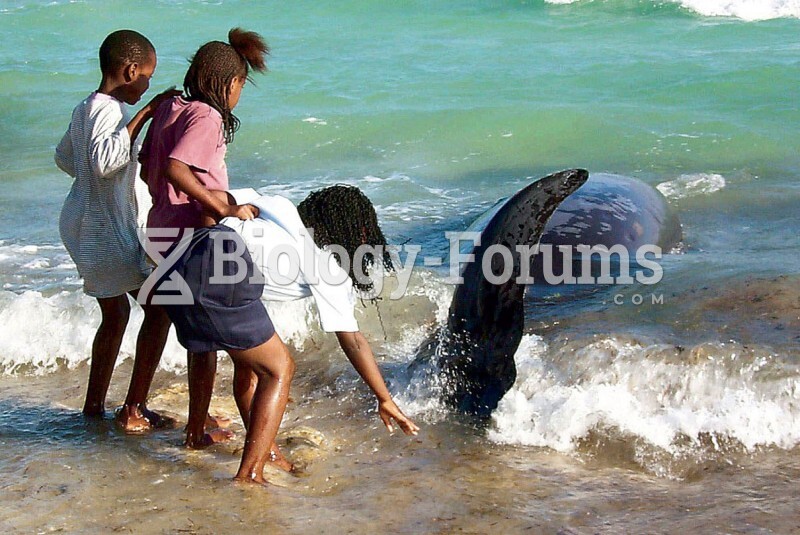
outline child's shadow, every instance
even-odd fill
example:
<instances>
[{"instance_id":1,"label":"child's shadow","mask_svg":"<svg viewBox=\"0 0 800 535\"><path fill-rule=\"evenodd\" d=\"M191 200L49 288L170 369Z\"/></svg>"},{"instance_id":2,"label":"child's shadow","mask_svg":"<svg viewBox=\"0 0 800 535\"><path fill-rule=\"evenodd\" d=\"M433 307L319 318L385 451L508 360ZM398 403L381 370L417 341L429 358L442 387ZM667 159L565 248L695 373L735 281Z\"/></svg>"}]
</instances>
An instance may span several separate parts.
<instances>
[{"instance_id":1,"label":"child's shadow","mask_svg":"<svg viewBox=\"0 0 800 535\"><path fill-rule=\"evenodd\" d=\"M56 444L65 442L82 443L88 441L95 443L108 440L118 440L122 437L116 432L113 415L109 414L104 418L87 418L79 411L56 405L46 405L13 398L0 399L0 440L7 442L22 442L27 445L39 442L43 442Z\"/></svg>"},{"instance_id":2,"label":"child's shadow","mask_svg":"<svg viewBox=\"0 0 800 535\"><path fill-rule=\"evenodd\" d=\"M128 435L115 423L113 411L107 410L104 417L86 417L79 410L56 404L44 404L16 398L0 399L0 440L6 447L24 451L34 450L40 453L68 449L84 450L89 453L109 449L123 448L133 451L169 450L161 452L173 456L180 437L180 430L164 430L140 436Z\"/></svg>"}]
</instances>

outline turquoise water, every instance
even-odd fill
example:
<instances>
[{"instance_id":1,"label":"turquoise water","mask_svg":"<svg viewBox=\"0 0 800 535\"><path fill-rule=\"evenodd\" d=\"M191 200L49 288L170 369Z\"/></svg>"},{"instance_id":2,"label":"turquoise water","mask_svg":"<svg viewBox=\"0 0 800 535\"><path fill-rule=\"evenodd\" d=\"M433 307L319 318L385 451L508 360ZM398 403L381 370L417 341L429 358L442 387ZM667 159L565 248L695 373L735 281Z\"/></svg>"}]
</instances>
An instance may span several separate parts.
<instances>
[{"instance_id":1,"label":"turquoise water","mask_svg":"<svg viewBox=\"0 0 800 535\"><path fill-rule=\"evenodd\" d=\"M552 492L540 508L490 474L489 461L473 458L471 478L499 493L501 526L515 530L503 515L523 515L574 507L557 489L570 488L601 510L596 525L561 516L542 526L601 530L603 513L619 531L646 531L652 510L632 520L624 506L604 510L604 490L586 490L585 481L619 484L616 473L574 472L587 460L638 474L624 481L620 503L642 496L661 496L661 476L700 480L731 500L724 511L748 511L753 504L736 493L758 479L766 488L747 488L774 498L772 513L793 526L782 505L777 457L741 458L738 453L778 449L791 474L800 474L798 412L797 275L800 271L800 5L794 0L605 0L566 2L344 2L32 1L3 0L0 7L0 283L0 362L12 396L25 396L33 408L22 412L4 400L4 414L16 423L40 414L54 384L61 393L53 399L73 415L80 402L84 377L65 369L84 366L98 316L58 238L58 213L71 183L53 164L53 150L67 126L72 108L99 84L96 50L109 31L128 27L146 34L157 47L159 62L150 94L181 83L190 55L205 41L224 38L233 25L262 33L273 48L268 71L246 86L237 113L243 124L227 154L232 187L251 186L299 201L312 189L341 181L360 186L374 202L391 243L416 242L435 254L443 251L443 231L464 229L482 210L535 178L569 166L636 177L662 190L684 225L684 252L664 258L663 306L630 306L631 289L623 290L626 306L608 307L606 301L530 311L518 362L521 371L512 404L502 407L487 438L467 435L459 452L479 457L484 448L500 448L509 481L543 463L525 493L542 484ZM361 316L382 363L399 368L450 302L439 272L424 272L412 281L411 300L382 304L382 326L371 311ZM337 373L334 383L344 390L356 384L338 355L323 352L302 308L276 318L314 377ZM426 444L407 448L393 444L376 459L365 445L358 450L368 462L392 464L405 452L404 469L427 470L444 478L462 462ZM349 396L341 431L329 422L312 421L351 448L357 439L371 445L376 429L362 429L371 418L358 396ZM383 489L370 470L361 466L336 502L324 502L332 515L347 514L363 495L378 496ZM453 442L451 426L426 412L426 402L400 382L401 398L438 439ZM149 438L137 463L157 457L145 471L149 484L168 463L184 457L170 445ZM64 463L80 464L86 448L110 456L134 442L114 438L97 450L89 437L67 447ZM329 396L303 384L299 388L315 402L314 409L294 408L295 419L332 411ZM658 505L664 527L684 516L680 497ZM416 504L421 518L443 517L442 531L466 527L435 508ZM289 495L280 498L297 511L285 523L296 530L312 512ZM169 373L183 373L182 351L173 342L164 358ZM457 505L465 497L433 480L426 482ZM22 482L14 457L1 457L0 469ZM713 515L699 513L698 525L725 531ZM710 496L688 485L670 489L670 495ZM193 470L175 465L178 476L197 486ZM673 399L668 418L648 409ZM44 444L48 430L36 428L29 435ZM487 514L475 500L466 517ZM215 483L198 494L213 503ZM74 519L50 525L86 529ZM68 432L87 434L72 417ZM184 527L155 517L154 525ZM683 440L699 447L700 453L686 451ZM426 488L407 481L409 494ZM33 519L21 529L49 525ZM103 498L86 499L88 511ZM552 451L574 455L553 460ZM63 453L36 446L57 458ZM741 468L730 480L729 465ZM166 497L178 491L162 485Z\"/></svg>"},{"instance_id":2,"label":"turquoise water","mask_svg":"<svg viewBox=\"0 0 800 535\"><path fill-rule=\"evenodd\" d=\"M151 92L181 82L188 58L206 40L225 39L228 28L239 25L262 32L273 48L270 72L247 87L238 114L244 124L228 156L232 182L237 185L312 184L337 181L360 182L365 177L407 177L405 184L368 188L376 203L395 206L413 203L416 218L424 215L430 188L451 191L457 197L489 201L513 191L513 180L568 167L633 175L655 184L688 173L721 173L734 189L766 186L791 189L800 168L800 112L797 105L800 53L797 19L787 18L755 22L702 16L677 4L625 0L554 5L541 2L372 3L342 2L327 7L314 2L139 2L135 8L124 2L5 2L0 18L0 86L4 97L0 107L0 171L6 183L14 181L15 196L3 195L3 206L14 211L27 202L56 210L68 186L52 164L51 151L67 124L71 108L98 83L96 48L108 31L126 26L146 33L158 48L159 65ZM441 198L434 198L432 212L442 213ZM452 202L444 214L455 214L462 210ZM49 236L46 228L37 228L36 238ZM25 237L6 229L3 238Z\"/></svg>"},{"instance_id":3,"label":"turquoise water","mask_svg":"<svg viewBox=\"0 0 800 535\"><path fill-rule=\"evenodd\" d=\"M749 204L781 203L768 217L794 220L778 229L792 272L798 269L795 207L800 166L800 111L797 104L800 56L797 18L748 21L733 17L706 17L719 2L680 3L613 0L560 5L541 2L371 3L347 2L326 6L311 2L140 2L133 8L124 2L5 2L0 17L0 140L0 174L10 187L0 194L3 223L0 239L29 243L58 243L55 215L70 184L52 164L52 150L67 124L72 107L99 83L95 49L108 32L125 26L147 34L158 48L159 64L151 93L182 82L188 58L205 40L225 39L229 27L239 25L262 32L273 48L269 73L248 86L237 112L243 124L227 158L233 186L257 186L301 200L307 191L324 183L345 182L361 185L381 210L381 217L392 239L430 242L432 223L463 229L462 213L514 192L526 179L571 166L635 176L654 185L686 175L720 174L726 180L724 193L675 202L679 206L728 211L734 220L749 218ZM774 229L745 222L754 243L774 238ZM755 2L777 17L792 4ZM29 214L35 221L21 229L10 222ZM703 240L689 227L687 237Z\"/></svg>"}]
</instances>

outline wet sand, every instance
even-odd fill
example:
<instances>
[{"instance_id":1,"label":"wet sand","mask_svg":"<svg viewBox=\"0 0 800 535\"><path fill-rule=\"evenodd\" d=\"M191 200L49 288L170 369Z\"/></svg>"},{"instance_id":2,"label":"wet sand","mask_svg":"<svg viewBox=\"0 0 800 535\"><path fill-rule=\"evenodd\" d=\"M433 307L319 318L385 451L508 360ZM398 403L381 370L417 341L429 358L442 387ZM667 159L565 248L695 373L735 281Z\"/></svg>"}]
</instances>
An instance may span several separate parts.
<instances>
[{"instance_id":1,"label":"wet sand","mask_svg":"<svg viewBox=\"0 0 800 535\"><path fill-rule=\"evenodd\" d=\"M274 485L264 488L236 485L230 480L237 466L243 432L235 422L236 440L198 453L181 447L181 429L127 437L109 420L87 423L79 414L87 368L40 376L0 377L0 473L3 477L1 525L15 532L38 532L235 533L266 529L294 533L488 533L673 533L678 531L744 533L792 533L800 529L800 516L795 491L800 472L800 451L769 450L728 454L705 462L690 460L680 479L658 476L641 469L630 441L611 432L588 437L576 452L564 455L546 449L492 444L481 429L454 416L425 421L419 437L389 436L375 415L370 397L348 372L299 372L280 439L289 457L302 460L306 467L300 478L270 471L266 475ZM151 404L185 421L185 376L158 372ZM222 363L212 411L234 417L236 412L229 393L229 365ZM130 368L127 362L117 369L109 399L114 404L121 402ZM333 380L320 387L320 374L334 373ZM325 437L317 446L311 427Z\"/></svg>"}]
</instances>

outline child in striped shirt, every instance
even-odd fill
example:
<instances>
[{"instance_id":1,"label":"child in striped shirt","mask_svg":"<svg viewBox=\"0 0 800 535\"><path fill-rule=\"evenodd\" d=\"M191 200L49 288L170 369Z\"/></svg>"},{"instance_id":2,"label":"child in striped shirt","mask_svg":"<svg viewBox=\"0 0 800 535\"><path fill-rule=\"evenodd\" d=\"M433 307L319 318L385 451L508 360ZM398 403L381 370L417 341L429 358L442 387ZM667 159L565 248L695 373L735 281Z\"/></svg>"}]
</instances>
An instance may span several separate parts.
<instances>
[{"instance_id":1,"label":"child in striped shirt","mask_svg":"<svg viewBox=\"0 0 800 535\"><path fill-rule=\"evenodd\" d=\"M137 103L148 88L157 63L155 48L146 37L132 30L119 30L108 35L100 47L99 55L102 78L99 88L75 107L68 130L56 148L55 159L57 166L75 179L60 215L60 235L84 282L84 292L98 300L102 318L92 345L90 373L83 414L90 417L103 417L109 384L130 313L128 294L134 296L151 271L137 236L137 207L134 190L138 166L136 138L160 102L180 93L172 89L159 94L131 118L125 106ZM144 306L144 319L137 341L134 367L145 380L131 385L124 405L117 415L118 422L129 432L143 431L166 423L165 419L145 407L147 393L166 341L170 323L164 311L157 306Z\"/></svg>"}]
</instances>

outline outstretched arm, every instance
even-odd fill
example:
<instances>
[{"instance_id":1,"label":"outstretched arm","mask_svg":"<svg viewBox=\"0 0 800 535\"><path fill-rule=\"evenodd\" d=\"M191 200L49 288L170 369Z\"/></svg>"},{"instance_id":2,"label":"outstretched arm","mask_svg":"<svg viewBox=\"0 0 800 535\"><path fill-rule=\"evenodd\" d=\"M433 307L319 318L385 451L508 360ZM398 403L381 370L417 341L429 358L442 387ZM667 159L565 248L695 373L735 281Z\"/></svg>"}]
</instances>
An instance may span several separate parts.
<instances>
[{"instance_id":1,"label":"outstretched arm","mask_svg":"<svg viewBox=\"0 0 800 535\"><path fill-rule=\"evenodd\" d=\"M361 332L336 332L341 347L356 370L377 397L379 405L379 416L389 431L393 431L391 420L395 420L402 430L407 434L416 435L420 428L406 417L393 401L367 341Z\"/></svg>"}]
</instances>

